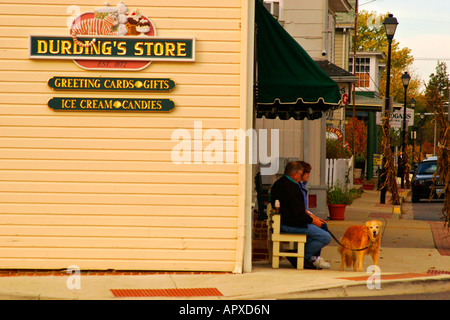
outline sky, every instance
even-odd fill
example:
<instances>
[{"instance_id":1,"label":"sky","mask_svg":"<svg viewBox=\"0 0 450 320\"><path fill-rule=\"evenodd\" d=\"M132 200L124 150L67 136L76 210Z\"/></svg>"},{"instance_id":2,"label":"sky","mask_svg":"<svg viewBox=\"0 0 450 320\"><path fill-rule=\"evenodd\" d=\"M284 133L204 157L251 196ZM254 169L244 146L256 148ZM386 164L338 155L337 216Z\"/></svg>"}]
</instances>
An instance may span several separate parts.
<instances>
[{"instance_id":1,"label":"sky","mask_svg":"<svg viewBox=\"0 0 450 320\"><path fill-rule=\"evenodd\" d=\"M381 13L392 13L397 19L399 24L396 31L394 38L400 43L400 47L407 47L411 49L411 53L415 59L412 71L420 77L423 81L428 82L430 74L435 72L436 65L438 60L446 63L450 73L450 0L359 0L359 10L374 11Z\"/></svg>"}]
</instances>

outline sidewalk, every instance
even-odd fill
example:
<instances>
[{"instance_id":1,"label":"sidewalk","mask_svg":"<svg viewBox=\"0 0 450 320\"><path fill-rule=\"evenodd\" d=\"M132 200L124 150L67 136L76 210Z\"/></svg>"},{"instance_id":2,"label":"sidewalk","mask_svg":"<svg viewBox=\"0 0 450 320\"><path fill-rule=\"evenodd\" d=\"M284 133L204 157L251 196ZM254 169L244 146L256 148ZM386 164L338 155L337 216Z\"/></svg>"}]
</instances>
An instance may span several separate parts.
<instances>
[{"instance_id":1,"label":"sidewalk","mask_svg":"<svg viewBox=\"0 0 450 320\"><path fill-rule=\"evenodd\" d=\"M349 225L361 224L366 220L377 219L387 224L383 238L379 266L381 270L381 288L370 290L366 283L372 272L338 271L340 260L335 240L322 250L322 255L332 265L330 270L294 270L286 260L281 260L279 269L272 269L266 261L254 261L252 272L243 274L219 273L187 273L179 272L158 274L150 272L135 274L120 272L81 273L79 278L70 277L65 271L57 272L33 272L29 273L0 271L0 299L80 299L84 300L97 299L105 300L142 299L242 300L253 299L288 299L323 298L441 292L450 292L450 250L438 252L433 237L433 230L428 222L402 219L399 214L393 212L393 205L379 205L379 193L375 191L364 191L363 195L347 208L345 221L328 221L329 228L339 239ZM364 269L371 265L371 257L365 256ZM169 289L164 291L156 289Z\"/></svg>"}]
</instances>

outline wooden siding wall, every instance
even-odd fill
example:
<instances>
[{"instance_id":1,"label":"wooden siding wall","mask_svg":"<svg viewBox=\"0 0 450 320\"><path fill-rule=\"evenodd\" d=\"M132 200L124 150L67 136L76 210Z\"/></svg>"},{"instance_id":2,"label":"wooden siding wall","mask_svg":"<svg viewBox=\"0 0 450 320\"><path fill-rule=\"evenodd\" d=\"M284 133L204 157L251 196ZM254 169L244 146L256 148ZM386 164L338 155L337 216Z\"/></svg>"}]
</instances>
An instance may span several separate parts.
<instances>
[{"instance_id":1,"label":"wooden siding wall","mask_svg":"<svg viewBox=\"0 0 450 320\"><path fill-rule=\"evenodd\" d=\"M76 265L84 269L161 270L192 270L233 271L236 260L238 214L239 164L175 164L171 162L171 150L178 142L170 141L173 129L184 128L193 132L194 120L201 120L203 129L238 129L240 124L241 0L216 1L206 0L145 0L124 1L130 10L139 9L155 23L158 36L196 38L196 62L154 62L144 70L131 72L105 71L86 71L70 60L29 60L28 55L28 38L29 34L70 35L66 26L68 6L78 5L82 14L103 6L105 1L78 0L74 1L60 0L0 0L0 268L56 269ZM176 109L168 114L144 113L54 112L46 105L49 99L63 96L84 97L157 97L173 99ZM90 76L172 78L176 83L176 89L169 93L144 94L131 92L53 91L46 83L52 76Z\"/></svg>"}]
</instances>

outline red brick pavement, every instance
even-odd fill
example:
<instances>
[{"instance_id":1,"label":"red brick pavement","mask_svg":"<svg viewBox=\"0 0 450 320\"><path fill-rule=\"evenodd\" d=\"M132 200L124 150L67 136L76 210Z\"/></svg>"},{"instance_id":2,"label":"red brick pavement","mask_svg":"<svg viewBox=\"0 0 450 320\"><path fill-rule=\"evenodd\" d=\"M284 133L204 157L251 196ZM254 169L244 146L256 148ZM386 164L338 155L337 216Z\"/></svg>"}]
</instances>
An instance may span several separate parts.
<instances>
[{"instance_id":1,"label":"red brick pavement","mask_svg":"<svg viewBox=\"0 0 450 320\"><path fill-rule=\"evenodd\" d=\"M444 256L450 256L450 234L449 230L447 226L444 226L444 222L438 221L430 221L429 223L431 227L432 232L435 244L436 247L439 253Z\"/></svg>"}]
</instances>

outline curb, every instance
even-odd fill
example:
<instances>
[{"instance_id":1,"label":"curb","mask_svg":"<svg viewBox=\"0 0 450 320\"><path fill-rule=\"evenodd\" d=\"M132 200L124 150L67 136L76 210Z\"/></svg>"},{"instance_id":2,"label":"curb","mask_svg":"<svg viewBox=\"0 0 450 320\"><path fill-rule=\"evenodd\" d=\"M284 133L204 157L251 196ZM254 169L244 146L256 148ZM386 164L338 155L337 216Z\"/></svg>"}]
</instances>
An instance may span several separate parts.
<instances>
[{"instance_id":1,"label":"curb","mask_svg":"<svg viewBox=\"0 0 450 320\"><path fill-rule=\"evenodd\" d=\"M292 299L323 299L364 297L398 295L413 294L425 294L443 292L450 292L450 277L442 277L438 278L422 278L395 280L382 280L380 289L368 289L366 281L359 282L352 284L347 284L314 289L297 291L283 294L271 295L265 295L250 297L236 297L239 299L245 299L249 298L256 299L279 299L283 300Z\"/></svg>"}]
</instances>

